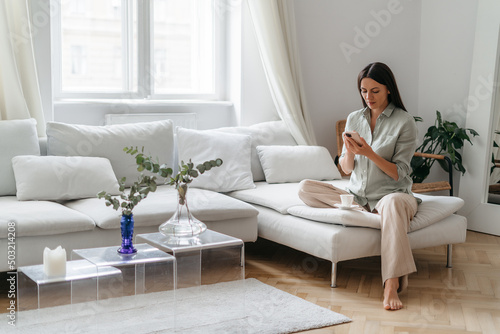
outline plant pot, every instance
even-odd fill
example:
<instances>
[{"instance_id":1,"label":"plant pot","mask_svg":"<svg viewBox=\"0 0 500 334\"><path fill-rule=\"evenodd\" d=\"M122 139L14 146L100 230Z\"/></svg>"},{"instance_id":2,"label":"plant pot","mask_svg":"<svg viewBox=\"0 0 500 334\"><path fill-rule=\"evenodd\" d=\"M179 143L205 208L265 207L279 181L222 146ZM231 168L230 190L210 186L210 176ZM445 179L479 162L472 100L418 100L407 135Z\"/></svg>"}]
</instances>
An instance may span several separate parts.
<instances>
[{"instance_id":1,"label":"plant pot","mask_svg":"<svg viewBox=\"0 0 500 334\"><path fill-rule=\"evenodd\" d=\"M207 228L207 226L192 215L189 209L186 195L188 188L186 184L181 184L178 189L178 198L176 210L171 218L159 226L159 232L168 237L173 238L188 238L195 237L204 232Z\"/></svg>"},{"instance_id":2,"label":"plant pot","mask_svg":"<svg viewBox=\"0 0 500 334\"><path fill-rule=\"evenodd\" d=\"M137 252L136 247L135 249L133 245L133 241L134 223L133 214L127 215L123 214L121 218L121 228L122 242L121 246L118 250L118 253L123 254L133 254Z\"/></svg>"}]
</instances>

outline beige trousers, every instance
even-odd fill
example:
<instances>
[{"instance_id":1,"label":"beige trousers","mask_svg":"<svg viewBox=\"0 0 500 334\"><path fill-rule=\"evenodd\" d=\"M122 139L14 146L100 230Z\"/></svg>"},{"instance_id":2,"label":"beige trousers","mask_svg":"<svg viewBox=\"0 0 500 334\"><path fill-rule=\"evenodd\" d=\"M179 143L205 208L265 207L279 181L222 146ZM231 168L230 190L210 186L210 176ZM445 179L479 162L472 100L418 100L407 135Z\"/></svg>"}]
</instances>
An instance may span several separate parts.
<instances>
[{"instance_id":1,"label":"beige trousers","mask_svg":"<svg viewBox=\"0 0 500 334\"><path fill-rule=\"evenodd\" d=\"M416 271L416 268L407 234L410 222L416 213L418 204L415 198L411 195L403 193L392 193L383 197L377 204L373 213L378 213L381 217L381 244L382 280L383 284L389 278L400 278L400 290L406 288L407 284L407 275ZM346 191L324 182L309 180L305 180L300 183L299 196L304 203L311 207L326 208L330 208L337 204L341 203L340 195L348 193ZM367 207L360 210L367 211Z\"/></svg>"}]
</instances>

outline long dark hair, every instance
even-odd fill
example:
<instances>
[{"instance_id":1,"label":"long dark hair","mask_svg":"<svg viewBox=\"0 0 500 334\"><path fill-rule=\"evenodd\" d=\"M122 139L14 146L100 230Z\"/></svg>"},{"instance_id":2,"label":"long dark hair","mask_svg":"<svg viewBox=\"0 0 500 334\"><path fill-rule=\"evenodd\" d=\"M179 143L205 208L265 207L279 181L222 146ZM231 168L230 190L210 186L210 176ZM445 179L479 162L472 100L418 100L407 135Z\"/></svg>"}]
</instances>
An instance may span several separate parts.
<instances>
[{"instance_id":1,"label":"long dark hair","mask_svg":"<svg viewBox=\"0 0 500 334\"><path fill-rule=\"evenodd\" d=\"M358 90L361 94L361 82L363 78L368 78L372 79L377 82L386 86L390 93L388 96L388 101L393 103L397 107L402 109L406 111L399 92L394 75L390 68L386 64L378 62L375 62L368 65L359 73L357 82L358 86ZM366 102L361 95L363 106L367 107Z\"/></svg>"}]
</instances>

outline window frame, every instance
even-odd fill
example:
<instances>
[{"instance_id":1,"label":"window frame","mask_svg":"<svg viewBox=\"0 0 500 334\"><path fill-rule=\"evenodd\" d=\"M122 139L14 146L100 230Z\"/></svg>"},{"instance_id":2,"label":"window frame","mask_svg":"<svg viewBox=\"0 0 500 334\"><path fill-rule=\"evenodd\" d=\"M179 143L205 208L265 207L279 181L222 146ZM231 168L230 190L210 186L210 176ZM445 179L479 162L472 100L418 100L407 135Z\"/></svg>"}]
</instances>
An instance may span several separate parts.
<instances>
[{"instance_id":1,"label":"window frame","mask_svg":"<svg viewBox=\"0 0 500 334\"><path fill-rule=\"evenodd\" d=\"M122 67L127 76L122 79L122 91L112 92L66 92L62 90L62 37L61 24L62 16L58 15L51 20L51 37L52 53L51 51L53 94L54 100L76 99L83 100L115 99L148 100L198 100L221 101L225 99L227 87L226 82L226 75L227 43L226 37L227 17L219 15L217 11L218 1L224 0L211 0L213 4L214 54L214 92L206 94L193 93L173 94L158 94L154 92L154 78L146 69L154 66L153 39L153 19L154 5L152 0L137 1L138 43L137 65L138 69L136 83L130 74L134 65L129 58L133 48L129 35L133 29L133 19L132 14L133 0L122 0L122 17L128 18L122 22L122 34L123 44L128 51L124 55ZM60 2L56 0L57 5L60 6ZM132 90L135 85L137 90ZM58 12L61 13L61 7Z\"/></svg>"}]
</instances>

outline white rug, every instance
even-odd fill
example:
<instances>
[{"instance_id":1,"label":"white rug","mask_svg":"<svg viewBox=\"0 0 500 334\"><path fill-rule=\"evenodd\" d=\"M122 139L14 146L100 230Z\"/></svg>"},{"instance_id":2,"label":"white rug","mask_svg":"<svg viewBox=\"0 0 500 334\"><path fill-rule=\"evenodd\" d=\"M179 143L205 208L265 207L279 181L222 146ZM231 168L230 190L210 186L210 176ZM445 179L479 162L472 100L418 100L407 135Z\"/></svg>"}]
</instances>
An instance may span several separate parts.
<instances>
[{"instance_id":1,"label":"white rug","mask_svg":"<svg viewBox=\"0 0 500 334\"><path fill-rule=\"evenodd\" d=\"M0 321L0 332L29 333L131 333L135 334L154 333L179 333L200 334L215 333L219 334L256 333L262 334L289 333L349 322L349 318L262 283L255 279L216 284L167 292L153 293L105 300L97 302L68 305L30 311L18 312L17 317L18 322L14 332L12 327L7 325L7 320Z\"/></svg>"}]
</instances>

